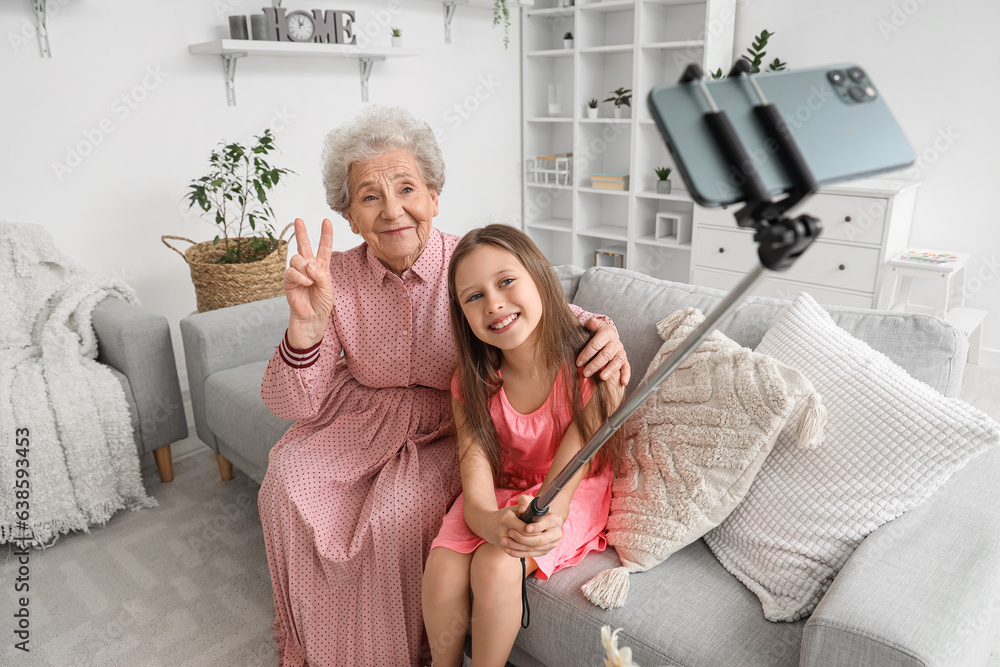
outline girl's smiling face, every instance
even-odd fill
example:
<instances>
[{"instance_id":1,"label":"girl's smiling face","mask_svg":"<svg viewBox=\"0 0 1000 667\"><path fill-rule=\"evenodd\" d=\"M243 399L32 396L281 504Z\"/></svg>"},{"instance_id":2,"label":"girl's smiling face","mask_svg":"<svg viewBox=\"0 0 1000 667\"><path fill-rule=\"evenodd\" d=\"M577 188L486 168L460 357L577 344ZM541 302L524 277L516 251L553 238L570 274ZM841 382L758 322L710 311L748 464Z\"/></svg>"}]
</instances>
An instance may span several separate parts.
<instances>
[{"instance_id":1,"label":"girl's smiling face","mask_svg":"<svg viewBox=\"0 0 1000 667\"><path fill-rule=\"evenodd\" d=\"M530 274L516 257L507 251L491 245L483 245L464 257L455 271L455 286L459 304L474 334L483 342L506 351L515 350L526 343L533 344L535 331L541 319L543 309L539 291Z\"/></svg>"}]
</instances>

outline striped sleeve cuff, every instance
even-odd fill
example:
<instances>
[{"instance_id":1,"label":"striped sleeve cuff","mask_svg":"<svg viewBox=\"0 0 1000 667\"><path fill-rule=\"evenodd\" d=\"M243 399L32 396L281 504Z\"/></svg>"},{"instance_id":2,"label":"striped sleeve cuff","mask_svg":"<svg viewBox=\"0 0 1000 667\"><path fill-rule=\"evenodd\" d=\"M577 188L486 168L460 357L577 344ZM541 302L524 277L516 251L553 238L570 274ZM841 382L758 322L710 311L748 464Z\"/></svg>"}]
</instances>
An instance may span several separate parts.
<instances>
[{"instance_id":1,"label":"striped sleeve cuff","mask_svg":"<svg viewBox=\"0 0 1000 667\"><path fill-rule=\"evenodd\" d=\"M289 344L287 330L278 348L282 358L290 367L298 369L306 368L316 363L319 358L321 341L310 347L305 349L294 348Z\"/></svg>"}]
</instances>

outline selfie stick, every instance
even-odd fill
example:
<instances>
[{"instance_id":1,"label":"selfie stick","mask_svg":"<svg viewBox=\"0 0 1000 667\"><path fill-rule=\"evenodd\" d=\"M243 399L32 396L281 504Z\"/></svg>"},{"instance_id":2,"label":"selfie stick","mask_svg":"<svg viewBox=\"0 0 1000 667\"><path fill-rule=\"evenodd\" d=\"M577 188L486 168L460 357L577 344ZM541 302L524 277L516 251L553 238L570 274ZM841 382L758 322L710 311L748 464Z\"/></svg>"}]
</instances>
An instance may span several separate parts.
<instances>
[{"instance_id":1,"label":"selfie stick","mask_svg":"<svg viewBox=\"0 0 1000 667\"><path fill-rule=\"evenodd\" d=\"M777 143L779 160L794 184L786 198L776 202L771 199L754 165L725 112L718 109L704 82L701 68L694 64L688 66L680 81L699 88L711 111L705 114L705 120L719 148L730 165L746 176L742 199L747 205L734 215L740 227L754 227L760 263L713 309L702 323L628 396L541 494L535 497L520 519L526 523L536 522L547 514L554 498L640 406L657 390L661 383L693 353L725 317L729 315L768 270L781 271L788 269L821 233L821 221L806 214L792 219L784 217L785 212L815 192L819 186L777 108L768 103L750 72L750 66L745 60L738 60L729 73L730 77L745 77L759 103L754 108L754 114L768 136Z\"/></svg>"}]
</instances>

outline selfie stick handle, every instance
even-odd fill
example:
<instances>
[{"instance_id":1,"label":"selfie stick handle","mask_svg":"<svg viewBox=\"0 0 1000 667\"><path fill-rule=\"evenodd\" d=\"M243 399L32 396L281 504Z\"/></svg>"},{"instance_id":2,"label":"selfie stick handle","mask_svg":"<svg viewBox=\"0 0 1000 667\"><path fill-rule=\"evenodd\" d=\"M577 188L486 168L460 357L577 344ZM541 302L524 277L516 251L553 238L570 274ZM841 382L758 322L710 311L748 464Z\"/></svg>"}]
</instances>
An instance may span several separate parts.
<instances>
[{"instance_id":1,"label":"selfie stick handle","mask_svg":"<svg viewBox=\"0 0 1000 667\"><path fill-rule=\"evenodd\" d=\"M520 518L526 523L536 522L548 513L552 500L626 421L658 388L663 381L684 362L734 309L770 269L779 271L787 269L821 233L821 223L815 218L804 214L789 220L784 213L817 190L818 185L778 110L767 102L760 88L750 75L748 64L741 60L733 66L730 76L746 76L761 103L755 107L755 114L765 131L779 146L779 160L794 184L788 196L776 203L772 200L726 113L719 110L703 81L700 66L689 65L680 82L697 83L710 109L704 120L729 164L746 174L742 199L747 205L736 214L738 224L743 227L754 226L760 262L710 313L702 323L627 397L542 493L535 497Z\"/></svg>"}]
</instances>

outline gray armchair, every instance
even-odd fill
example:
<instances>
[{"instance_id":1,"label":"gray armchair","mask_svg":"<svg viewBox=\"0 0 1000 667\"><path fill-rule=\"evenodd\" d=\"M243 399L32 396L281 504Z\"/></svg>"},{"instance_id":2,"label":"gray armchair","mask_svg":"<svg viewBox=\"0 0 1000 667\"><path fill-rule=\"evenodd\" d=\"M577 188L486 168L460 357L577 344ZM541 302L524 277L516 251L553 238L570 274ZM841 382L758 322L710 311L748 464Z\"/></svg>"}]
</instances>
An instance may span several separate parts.
<instances>
[{"instance_id":1,"label":"gray armchair","mask_svg":"<svg viewBox=\"0 0 1000 667\"><path fill-rule=\"evenodd\" d=\"M295 421L278 418L266 407L261 396L261 384L267 364L281 340L288 323L289 311L286 297L280 297L194 314L183 318L180 323L194 418L198 437L217 453L217 460L223 482L232 479L234 465L258 483L262 482L266 470L269 451Z\"/></svg>"},{"instance_id":2,"label":"gray armchair","mask_svg":"<svg viewBox=\"0 0 1000 667\"><path fill-rule=\"evenodd\" d=\"M129 406L134 436L139 456L152 451L163 483L174 479L170 444L188 436L188 431L168 322L164 317L151 313L117 298L109 297L100 302L93 310L92 322L98 341L98 361L108 366L122 385Z\"/></svg>"}]
</instances>

